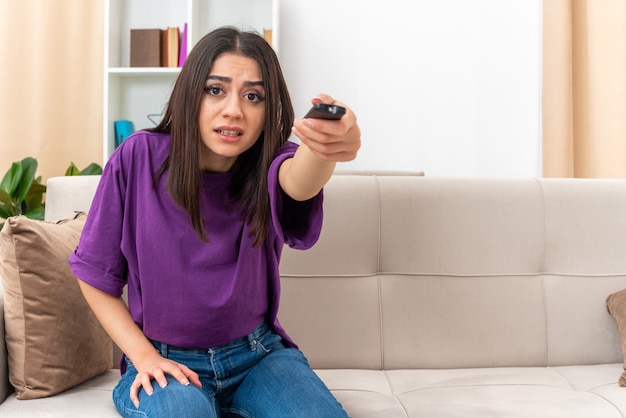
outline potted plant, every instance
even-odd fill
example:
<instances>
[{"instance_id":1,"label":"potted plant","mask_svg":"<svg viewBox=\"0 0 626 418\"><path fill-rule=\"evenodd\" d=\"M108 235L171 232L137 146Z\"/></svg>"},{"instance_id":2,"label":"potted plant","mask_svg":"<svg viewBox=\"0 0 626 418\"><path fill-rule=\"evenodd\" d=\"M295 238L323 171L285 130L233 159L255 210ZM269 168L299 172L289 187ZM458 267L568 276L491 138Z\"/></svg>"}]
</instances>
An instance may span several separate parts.
<instances>
[{"instance_id":1,"label":"potted plant","mask_svg":"<svg viewBox=\"0 0 626 418\"><path fill-rule=\"evenodd\" d=\"M44 194L46 190L46 186L41 183L41 177L34 178L38 164L34 158L28 157L20 161L12 163L11 167L7 172L0 183L0 217L6 219L12 216L23 215L32 219L43 219L44 215L44 204L42 200Z\"/></svg>"}]
</instances>

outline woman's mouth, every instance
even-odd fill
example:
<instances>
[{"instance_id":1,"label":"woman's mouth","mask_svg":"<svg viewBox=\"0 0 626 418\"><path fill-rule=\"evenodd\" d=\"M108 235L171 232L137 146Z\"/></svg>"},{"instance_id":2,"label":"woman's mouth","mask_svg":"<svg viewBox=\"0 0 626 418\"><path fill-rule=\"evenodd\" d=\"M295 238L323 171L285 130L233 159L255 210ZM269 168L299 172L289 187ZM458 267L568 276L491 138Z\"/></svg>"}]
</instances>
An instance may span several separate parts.
<instances>
[{"instance_id":1,"label":"woman's mouth","mask_svg":"<svg viewBox=\"0 0 626 418\"><path fill-rule=\"evenodd\" d=\"M241 129L230 127L220 128L215 130L216 133L222 142L233 143L238 142L240 137L243 135L243 131Z\"/></svg>"},{"instance_id":2,"label":"woman's mouth","mask_svg":"<svg viewBox=\"0 0 626 418\"><path fill-rule=\"evenodd\" d=\"M235 137L237 137L241 135L242 133L237 131L229 130L217 130L217 133L224 136Z\"/></svg>"}]
</instances>

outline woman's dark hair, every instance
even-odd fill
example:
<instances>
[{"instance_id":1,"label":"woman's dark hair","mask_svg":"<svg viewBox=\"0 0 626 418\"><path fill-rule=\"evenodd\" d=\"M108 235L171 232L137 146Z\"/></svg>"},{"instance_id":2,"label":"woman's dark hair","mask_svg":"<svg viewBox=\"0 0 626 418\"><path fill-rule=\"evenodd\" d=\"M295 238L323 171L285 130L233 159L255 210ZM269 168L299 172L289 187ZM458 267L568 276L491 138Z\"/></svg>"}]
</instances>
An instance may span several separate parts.
<instances>
[{"instance_id":1,"label":"woman's dark hair","mask_svg":"<svg viewBox=\"0 0 626 418\"><path fill-rule=\"evenodd\" d=\"M192 48L176 81L162 121L152 131L171 134L171 152L157 174L157 180L168 170L167 187L175 202L187 211L194 228L201 240L207 241L202 220L199 195L202 179L202 173L199 167L199 157L202 144L199 126L199 111L206 81L215 60L223 53L234 53L251 58L258 63L265 91L265 116L264 127L260 137L252 147L239 156L231 169L233 176L230 192L232 198L241 212L242 220L250 226L255 245L260 245L267 236L270 219L270 210L267 176L270 164L277 150L289 138L294 117L293 107L277 56L265 39L257 33L242 31L232 27L222 27L209 32Z\"/></svg>"}]
</instances>

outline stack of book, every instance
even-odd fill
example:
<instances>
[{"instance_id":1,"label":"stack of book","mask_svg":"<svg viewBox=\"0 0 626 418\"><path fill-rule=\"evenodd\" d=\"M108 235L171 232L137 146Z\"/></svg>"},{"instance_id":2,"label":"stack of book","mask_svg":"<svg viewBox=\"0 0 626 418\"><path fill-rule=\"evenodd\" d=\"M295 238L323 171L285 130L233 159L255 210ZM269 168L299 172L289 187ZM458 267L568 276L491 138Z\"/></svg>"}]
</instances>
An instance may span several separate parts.
<instances>
[{"instance_id":1,"label":"stack of book","mask_svg":"<svg viewBox=\"0 0 626 418\"><path fill-rule=\"evenodd\" d=\"M185 23L182 31L177 27L168 27L165 29L131 29L130 44L130 67L182 67L187 55L187 24Z\"/></svg>"}]
</instances>

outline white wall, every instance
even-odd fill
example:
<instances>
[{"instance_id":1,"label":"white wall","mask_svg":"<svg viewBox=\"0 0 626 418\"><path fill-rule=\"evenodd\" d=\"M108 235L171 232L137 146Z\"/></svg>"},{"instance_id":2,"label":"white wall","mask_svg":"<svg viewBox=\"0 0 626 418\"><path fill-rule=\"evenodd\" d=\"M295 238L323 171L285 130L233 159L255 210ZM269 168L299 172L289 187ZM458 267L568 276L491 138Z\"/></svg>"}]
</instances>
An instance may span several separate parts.
<instances>
[{"instance_id":1,"label":"white wall","mask_svg":"<svg viewBox=\"0 0 626 418\"><path fill-rule=\"evenodd\" d=\"M341 165L341 170L399 170L422 171L431 176L528 177L540 176L541 18L541 0L318 0L314 1L280 0L279 54L298 116L302 116L309 106L309 99L319 92L326 92L351 106L357 114L362 131L363 146L357 160Z\"/></svg>"}]
</instances>

